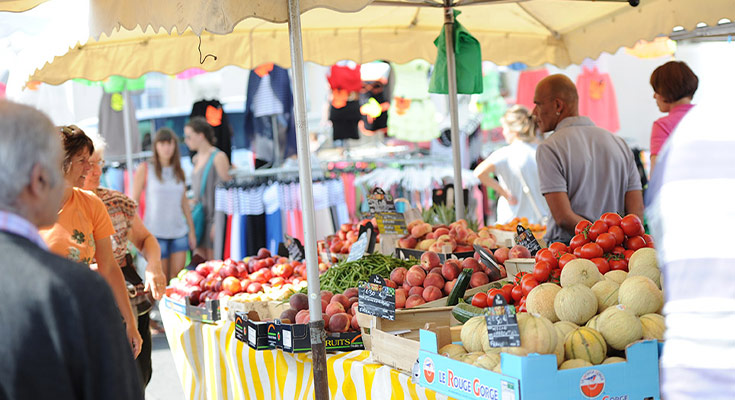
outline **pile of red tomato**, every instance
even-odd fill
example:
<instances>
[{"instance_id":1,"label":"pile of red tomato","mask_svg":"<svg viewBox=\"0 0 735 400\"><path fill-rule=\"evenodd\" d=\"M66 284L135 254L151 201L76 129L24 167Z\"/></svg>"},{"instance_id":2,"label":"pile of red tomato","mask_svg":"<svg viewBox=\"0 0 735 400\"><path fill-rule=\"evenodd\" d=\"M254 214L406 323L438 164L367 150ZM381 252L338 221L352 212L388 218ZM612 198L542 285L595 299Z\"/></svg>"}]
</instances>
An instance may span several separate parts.
<instances>
[{"instance_id":1,"label":"pile of red tomato","mask_svg":"<svg viewBox=\"0 0 735 400\"><path fill-rule=\"evenodd\" d=\"M524 312L526 296L535 287L544 282L559 283L559 278L564 267L570 261L577 258L585 258L595 263L600 273L604 274L612 270L628 271L628 263L632 254L637 250L644 247L654 247L653 239L646 233L639 217L633 214L622 217L615 213L606 213L593 223L586 220L580 221L575 228L575 235L571 240L569 246L559 242L552 243L549 247L538 251L534 258L536 262L531 273L519 272L515 277L515 284L507 284L501 289L492 289L486 293L478 293L472 299L472 305L485 308L488 302L492 303L495 294L503 294L508 304L515 304L517 312Z\"/></svg>"}]
</instances>

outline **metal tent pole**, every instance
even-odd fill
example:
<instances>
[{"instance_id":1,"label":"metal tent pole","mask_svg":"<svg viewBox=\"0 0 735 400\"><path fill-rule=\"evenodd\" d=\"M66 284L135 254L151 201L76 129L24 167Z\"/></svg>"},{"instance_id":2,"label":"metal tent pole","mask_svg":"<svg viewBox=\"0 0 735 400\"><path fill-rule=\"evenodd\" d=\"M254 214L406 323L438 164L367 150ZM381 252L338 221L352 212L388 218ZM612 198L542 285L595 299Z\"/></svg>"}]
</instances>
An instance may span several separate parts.
<instances>
[{"instance_id":1,"label":"metal tent pole","mask_svg":"<svg viewBox=\"0 0 735 400\"><path fill-rule=\"evenodd\" d=\"M128 177L128 189L126 194L132 198L132 191L134 175L132 155L132 139L131 134L132 128L130 125L130 96L129 92L126 88L123 92L123 121L125 137L125 152Z\"/></svg>"},{"instance_id":2,"label":"metal tent pole","mask_svg":"<svg viewBox=\"0 0 735 400\"><path fill-rule=\"evenodd\" d=\"M288 23L294 88L294 100L299 170L305 246L310 317L310 333L312 353L315 400L328 400L329 396L324 325L324 321L322 317L319 275L317 260L315 224L310 152L305 104L304 72L299 0L288 0L289 19Z\"/></svg>"},{"instance_id":3,"label":"metal tent pole","mask_svg":"<svg viewBox=\"0 0 735 400\"><path fill-rule=\"evenodd\" d=\"M461 161L460 140L458 116L458 109L456 67L454 44L454 31L453 27L454 21L453 9L450 4L450 0L445 0L444 15L444 24L446 44L447 75L449 92L448 94L450 110L452 151L454 171L454 187L455 209L455 216L457 220L465 218L465 210L461 170Z\"/></svg>"}]
</instances>

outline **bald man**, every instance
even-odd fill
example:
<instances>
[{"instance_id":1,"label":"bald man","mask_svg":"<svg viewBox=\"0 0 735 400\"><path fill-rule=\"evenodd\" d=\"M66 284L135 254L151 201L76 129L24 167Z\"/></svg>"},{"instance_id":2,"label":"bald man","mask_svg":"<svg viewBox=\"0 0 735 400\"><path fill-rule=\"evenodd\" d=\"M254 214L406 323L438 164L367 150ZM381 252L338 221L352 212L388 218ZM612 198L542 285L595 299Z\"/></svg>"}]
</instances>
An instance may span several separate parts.
<instances>
[{"instance_id":1,"label":"bald man","mask_svg":"<svg viewBox=\"0 0 735 400\"><path fill-rule=\"evenodd\" d=\"M558 74L543 79L536 87L533 114L543 132L555 131L539 145L536 153L541 189L553 217L548 224L545 239L548 243L558 241L569 243L574 234L574 226L584 219L594 221L607 211L623 214L634 213L643 219L643 203L640 177L630 149L622 139L595 125L588 117L578 115L578 94L574 83L566 76Z\"/></svg>"}]
</instances>

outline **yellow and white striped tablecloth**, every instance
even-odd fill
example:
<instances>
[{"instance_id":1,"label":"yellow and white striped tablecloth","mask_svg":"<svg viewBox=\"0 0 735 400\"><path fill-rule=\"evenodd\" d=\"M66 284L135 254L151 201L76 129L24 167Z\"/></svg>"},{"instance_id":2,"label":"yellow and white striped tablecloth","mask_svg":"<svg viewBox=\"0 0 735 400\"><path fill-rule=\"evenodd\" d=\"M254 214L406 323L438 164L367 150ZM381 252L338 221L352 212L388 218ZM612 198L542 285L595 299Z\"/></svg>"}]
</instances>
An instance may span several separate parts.
<instances>
[{"instance_id":1,"label":"yellow and white striped tablecloth","mask_svg":"<svg viewBox=\"0 0 735 400\"><path fill-rule=\"evenodd\" d=\"M205 324L192 321L186 317L162 306L160 310L167 338L185 394L188 399L197 400L284 399L314 399L313 386L312 362L309 354L289 354L280 350L256 351L234 337L235 324L229 321L221 321L216 324ZM412 383L409 376L382 364L369 363L369 351L357 351L327 354L330 399L402 400L406 399L443 400L448 398Z\"/></svg>"}]
</instances>

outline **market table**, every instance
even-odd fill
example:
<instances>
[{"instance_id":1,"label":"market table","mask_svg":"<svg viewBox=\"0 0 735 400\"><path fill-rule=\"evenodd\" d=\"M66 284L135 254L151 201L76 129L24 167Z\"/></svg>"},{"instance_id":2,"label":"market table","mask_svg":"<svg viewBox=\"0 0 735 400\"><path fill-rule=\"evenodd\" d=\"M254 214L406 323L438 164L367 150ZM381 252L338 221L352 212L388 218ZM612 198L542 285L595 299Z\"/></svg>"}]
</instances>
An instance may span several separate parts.
<instances>
[{"instance_id":1,"label":"market table","mask_svg":"<svg viewBox=\"0 0 735 400\"><path fill-rule=\"evenodd\" d=\"M188 399L313 399L312 362L309 353L291 354L278 350L256 351L234 337L235 324L227 319L213 324L196 322L179 313L161 306L160 311L168 341L184 391ZM409 376L387 366L369 362L370 352L358 350L349 352L329 353L327 357L330 398L335 399L447 399L447 397L412 383Z\"/></svg>"}]
</instances>

